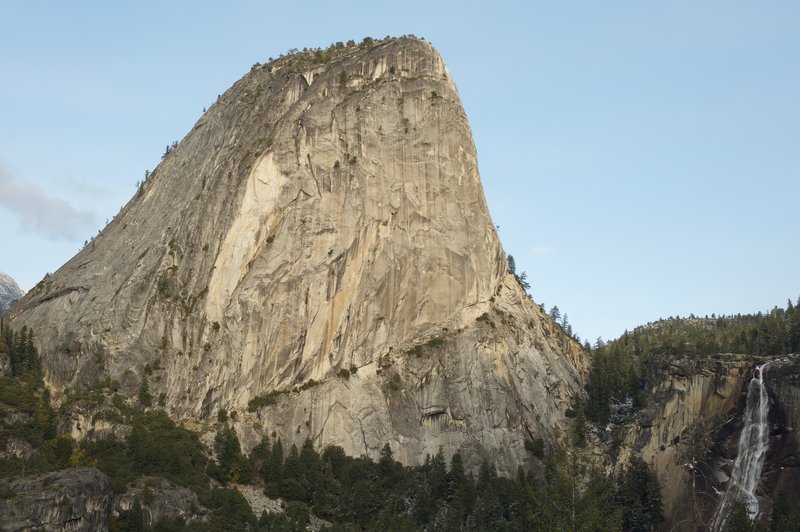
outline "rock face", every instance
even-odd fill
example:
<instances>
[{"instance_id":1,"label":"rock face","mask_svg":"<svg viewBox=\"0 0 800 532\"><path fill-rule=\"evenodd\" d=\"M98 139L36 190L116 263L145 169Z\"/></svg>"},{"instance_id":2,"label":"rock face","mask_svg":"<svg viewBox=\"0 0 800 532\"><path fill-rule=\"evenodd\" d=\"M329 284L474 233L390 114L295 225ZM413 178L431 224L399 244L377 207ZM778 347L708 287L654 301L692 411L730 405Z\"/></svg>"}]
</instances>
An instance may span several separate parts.
<instances>
[{"instance_id":1,"label":"rock face","mask_svg":"<svg viewBox=\"0 0 800 532\"><path fill-rule=\"evenodd\" d=\"M109 479L101 472L92 468L68 469L42 475L14 480L3 486L0 501L0 530L7 531L37 530L58 531L107 531L107 521L111 508L111 493Z\"/></svg>"},{"instance_id":2,"label":"rock face","mask_svg":"<svg viewBox=\"0 0 800 532\"><path fill-rule=\"evenodd\" d=\"M787 357L783 357L770 364L767 370L766 382L773 402L771 417L774 429L769 452L768 452L762 479L765 492L771 496L782 493L790 501L800 501L800 436L797 431L800 424L800 353Z\"/></svg>"},{"instance_id":3,"label":"rock face","mask_svg":"<svg viewBox=\"0 0 800 532\"><path fill-rule=\"evenodd\" d=\"M20 299L25 293L20 289L15 280L8 275L0 271L0 313L8 309L13 301Z\"/></svg>"},{"instance_id":4,"label":"rock face","mask_svg":"<svg viewBox=\"0 0 800 532\"><path fill-rule=\"evenodd\" d=\"M767 361L752 356L724 354L702 360L692 359L676 360L652 372L651 381L656 382L645 410L638 414L628 430L622 446L619 463L625 463L632 454L640 454L658 473L667 520L666 528L689 529L711 525L719 502L719 495L725 491L738 450L748 387L755 365ZM800 419L800 357L796 355L772 360L765 371L765 381L770 398L769 424L771 428L770 441L757 492L762 517L770 514L774 496L781 492L791 501L796 501L800 495L800 476L796 473L800 464L800 443L794 428Z\"/></svg>"},{"instance_id":5,"label":"rock face","mask_svg":"<svg viewBox=\"0 0 800 532\"><path fill-rule=\"evenodd\" d=\"M132 426L120 423L115 420L108 419L107 410L102 404L99 405L90 401L78 401L68 405L62 412L56 426L57 434L69 434L75 442L79 444L85 442L91 442L112 436L123 441L131 433Z\"/></svg>"},{"instance_id":6,"label":"rock face","mask_svg":"<svg viewBox=\"0 0 800 532\"><path fill-rule=\"evenodd\" d=\"M113 498L113 514L118 517L121 512L131 510L138 499L141 506L144 524L146 528L152 527L160 521L169 520L179 520L188 524L194 522L207 520L209 513L207 509L201 506L197 495L190 489L178 486L169 480L158 477L141 477L126 492Z\"/></svg>"},{"instance_id":7,"label":"rock face","mask_svg":"<svg viewBox=\"0 0 800 532\"><path fill-rule=\"evenodd\" d=\"M651 398L646 409L638 415L625 437L619 463L626 463L631 454L640 454L657 472L662 491L665 515L672 525L688 526L692 523L702 522L712 514L716 500L703 496L703 488L696 486L696 473L700 468L709 469L706 465L707 453L714 443L714 434L741 407L743 387L749 376L748 371L753 362L746 357L735 355L719 355L714 359L700 360L676 360L657 371L662 374L652 379L658 383L651 392Z\"/></svg>"},{"instance_id":8,"label":"rock face","mask_svg":"<svg viewBox=\"0 0 800 532\"><path fill-rule=\"evenodd\" d=\"M148 368L150 390L177 416L207 418L223 408L244 413L252 398L282 391L276 404L239 419L296 442L310 436L319 445L336 444L353 454L374 454L388 441L401 461L418 463L427 452L465 450L475 457L489 453L508 464L524 456L523 438L537 434L551 440L573 395L581 393L589 358L534 305L506 270L505 256L484 201L471 132L454 84L439 54L425 41L403 38L335 50L328 57L294 54L254 69L220 97L152 174L135 197L91 244L26 296L14 310L13 326L34 328L48 385L58 394L108 376L119 381L122 391L135 394Z\"/></svg>"},{"instance_id":9,"label":"rock face","mask_svg":"<svg viewBox=\"0 0 800 532\"><path fill-rule=\"evenodd\" d=\"M242 495L252 510L253 514L260 517L263 512L272 513L284 513L286 503L281 499L271 499L264 494L264 490L248 485L237 485L236 488ZM319 518L311 513L307 530L318 531L324 528L331 528L333 524L328 521Z\"/></svg>"},{"instance_id":10,"label":"rock face","mask_svg":"<svg viewBox=\"0 0 800 532\"><path fill-rule=\"evenodd\" d=\"M779 359L769 365L767 372L767 384L774 398L782 424L795 440L799 439L796 431L800 428L800 355L795 355Z\"/></svg>"}]
</instances>

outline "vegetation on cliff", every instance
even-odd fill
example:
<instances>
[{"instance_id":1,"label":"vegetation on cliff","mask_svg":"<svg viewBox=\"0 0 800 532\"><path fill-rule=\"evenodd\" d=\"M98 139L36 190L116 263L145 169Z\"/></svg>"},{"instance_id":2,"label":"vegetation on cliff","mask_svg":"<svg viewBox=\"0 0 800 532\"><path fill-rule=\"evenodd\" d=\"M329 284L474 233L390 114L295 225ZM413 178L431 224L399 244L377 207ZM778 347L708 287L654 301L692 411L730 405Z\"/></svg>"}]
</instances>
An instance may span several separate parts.
<instances>
[{"instance_id":1,"label":"vegetation on cliff","mask_svg":"<svg viewBox=\"0 0 800 532\"><path fill-rule=\"evenodd\" d=\"M421 467L406 467L395 461L387 444L378 463L366 457L350 458L339 447L328 447L319 454L308 440L304 446L285 449L281 441L266 438L246 457L226 416L219 416L212 459L197 434L176 425L163 411L150 408L151 401L135 400L116 393L116 383L103 381L88 389L70 395L55 409L42 380L40 359L33 345L33 332L25 328L15 332L5 328L0 335L0 360L7 361L0 388L0 449L12 449L0 458L0 477L8 478L72 467L94 466L109 475L114 492L123 493L141 476L160 476L193 490L214 516L206 524L192 523L193 529L303 529L313 514L332 523L335 529L367 528L416 529L534 529L555 523L557 529L648 530L663 519L657 476L644 462L635 458L618 477L606 476L580 447L585 443L585 420L606 423L623 409L644 404L648 373L677 356L698 358L724 352L771 355L797 350L800 339L800 307L790 301L786 308L753 315L671 318L639 327L611 342L595 344L587 399L570 414L575 418L571 441L578 447L548 448L530 445L531 461L513 479L498 476L490 462L483 462L477 477L466 472L459 454L453 455L448 466L443 453L428 457ZM127 438L110 436L77 444L69 435L56 433L56 422L70 403L92 401L105 406L100 415L131 429ZM263 485L266 496L286 500L285 512L255 516L238 491L224 487L239 484ZM112 530L131 530L139 521L140 504L112 519ZM776 503L772 529L783 530L796 521L797 516ZM182 522L159 523L162 530L185 528Z\"/></svg>"},{"instance_id":2,"label":"vegetation on cliff","mask_svg":"<svg viewBox=\"0 0 800 532\"><path fill-rule=\"evenodd\" d=\"M42 380L40 359L33 343L33 332L23 327L17 333L6 327L0 333L0 364L6 361L9 371L5 374L0 373L0 478L26 473L30 474L49 471L67 466L72 451L69 437L55 435L55 414L51 406L50 395Z\"/></svg>"},{"instance_id":3,"label":"vegetation on cliff","mask_svg":"<svg viewBox=\"0 0 800 532\"><path fill-rule=\"evenodd\" d=\"M394 460L390 447L386 444L377 463L367 457L348 457L340 447L330 446L318 454L309 440L300 448L285 449L281 441L266 438L245 457L227 415L219 416L212 459L196 433L177 426L164 412L116 393L116 383L102 381L92 388L67 396L58 409L51 408L30 330L4 331L0 340L0 359L11 359L11 375L2 377L0 441L4 449L10 438L23 441L27 453L0 458L0 478L9 478L73 467L96 467L110 477L112 492L123 494L141 477L162 477L195 491L202 505L213 511L211 520L205 523L160 522L157 530L232 530L236 529L303 530L312 513L332 523L334 529L498 529L503 530L536 529L546 526L578 530L636 530L640 523L656 524L661 518L659 489L654 475L643 462L636 462L618 478L607 476L584 450L564 447L545 449L541 440L525 469L521 463L516 478L499 477L490 461L484 461L476 477L466 471L459 453L447 460L441 451L418 467L407 467ZM125 439L110 435L78 443L68 435L56 435L57 420L76 402L95 405L100 417L131 429ZM285 511L256 517L237 490L224 487L237 484L263 485L266 496L286 500ZM143 507L153 501L136 501L133 507L110 519L111 530L133 530L141 528ZM20 419L9 424L6 418Z\"/></svg>"}]
</instances>

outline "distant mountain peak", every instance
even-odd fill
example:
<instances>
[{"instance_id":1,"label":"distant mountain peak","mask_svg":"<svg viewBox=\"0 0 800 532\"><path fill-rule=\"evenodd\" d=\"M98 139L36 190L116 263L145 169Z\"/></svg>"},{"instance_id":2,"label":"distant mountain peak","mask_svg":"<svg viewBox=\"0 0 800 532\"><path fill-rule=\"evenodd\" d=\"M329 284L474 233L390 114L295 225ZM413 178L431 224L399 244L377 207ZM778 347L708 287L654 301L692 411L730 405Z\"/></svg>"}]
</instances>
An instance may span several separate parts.
<instances>
[{"instance_id":1,"label":"distant mountain peak","mask_svg":"<svg viewBox=\"0 0 800 532\"><path fill-rule=\"evenodd\" d=\"M25 293L18 285L16 281L10 276L0 270L0 312L7 310L12 302L22 297Z\"/></svg>"}]
</instances>

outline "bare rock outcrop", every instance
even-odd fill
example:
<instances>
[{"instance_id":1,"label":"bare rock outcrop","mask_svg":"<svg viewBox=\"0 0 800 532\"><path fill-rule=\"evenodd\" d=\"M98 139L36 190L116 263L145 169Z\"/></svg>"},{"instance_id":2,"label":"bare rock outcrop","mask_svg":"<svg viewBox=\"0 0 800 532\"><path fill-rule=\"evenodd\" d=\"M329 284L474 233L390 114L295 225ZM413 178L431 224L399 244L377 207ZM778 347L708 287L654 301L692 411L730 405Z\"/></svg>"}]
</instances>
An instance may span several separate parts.
<instances>
[{"instance_id":1,"label":"bare rock outcrop","mask_svg":"<svg viewBox=\"0 0 800 532\"><path fill-rule=\"evenodd\" d=\"M122 512L132 510L137 500L141 506L144 527L152 527L160 521L169 520L178 520L186 524L198 521L206 521L211 513L200 504L198 497L191 489L179 486L167 479L156 477L141 477L124 493L113 497L113 514L118 516Z\"/></svg>"},{"instance_id":2,"label":"bare rock outcrop","mask_svg":"<svg viewBox=\"0 0 800 532\"><path fill-rule=\"evenodd\" d=\"M338 444L351 454L376 454L386 441L405 463L419 463L427 452L464 450L474 461L490 453L504 471L525 455L523 439L534 435L553 440L573 395L581 394L589 362L580 347L534 305L506 269L505 256L484 200L471 132L455 86L442 59L429 43L411 37L311 54L294 54L251 70L206 111L182 142L172 149L120 214L82 251L22 299L12 313L13 326L34 328L47 382L56 395L107 376L119 382L121 391L133 396L148 373L150 390L177 417L210 418L221 408L242 413L239 423L298 442L308 436L318 445ZM244 416L252 399L272 394L278 403Z\"/></svg>"},{"instance_id":3,"label":"bare rock outcrop","mask_svg":"<svg viewBox=\"0 0 800 532\"><path fill-rule=\"evenodd\" d=\"M106 475L94 468L77 468L63 470L41 475L14 480L0 486L0 530L7 531L37 530L56 531L107 531L107 520L111 510L111 492L109 479Z\"/></svg>"},{"instance_id":4,"label":"bare rock outcrop","mask_svg":"<svg viewBox=\"0 0 800 532\"><path fill-rule=\"evenodd\" d=\"M285 502L281 499L274 499L267 497L262 490L254 486L237 485L236 488L242 495L245 499L255 515L260 517L264 512L269 513L284 513L285 509ZM318 531L326 527L333 526L330 522L319 518L312 514L307 529L313 531Z\"/></svg>"},{"instance_id":5,"label":"bare rock outcrop","mask_svg":"<svg viewBox=\"0 0 800 532\"><path fill-rule=\"evenodd\" d=\"M131 432L131 426L123 423L115 414L115 410L105 404L87 400L83 401L78 400L69 404L64 408L56 425L57 434L69 434L72 439L79 444L85 441L91 442L112 436L121 440L125 439Z\"/></svg>"}]
</instances>

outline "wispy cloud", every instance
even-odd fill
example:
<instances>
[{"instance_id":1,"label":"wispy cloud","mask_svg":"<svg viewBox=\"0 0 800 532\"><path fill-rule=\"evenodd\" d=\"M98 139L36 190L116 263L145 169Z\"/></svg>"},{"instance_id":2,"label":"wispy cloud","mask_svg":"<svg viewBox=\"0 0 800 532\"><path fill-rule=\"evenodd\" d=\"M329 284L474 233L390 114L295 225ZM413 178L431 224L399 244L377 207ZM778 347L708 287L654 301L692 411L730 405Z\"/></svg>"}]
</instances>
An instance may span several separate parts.
<instances>
[{"instance_id":1,"label":"wispy cloud","mask_svg":"<svg viewBox=\"0 0 800 532\"><path fill-rule=\"evenodd\" d=\"M94 215L91 211L77 209L65 200L50 196L36 184L17 179L5 169L0 166L0 207L5 208L18 217L21 227L25 230L33 232L54 240L64 239L69 240L80 239L94 224Z\"/></svg>"},{"instance_id":2,"label":"wispy cloud","mask_svg":"<svg viewBox=\"0 0 800 532\"><path fill-rule=\"evenodd\" d=\"M543 256L550 255L554 252L554 248L551 246L543 244L535 245L531 251L531 255L536 256Z\"/></svg>"},{"instance_id":3,"label":"wispy cloud","mask_svg":"<svg viewBox=\"0 0 800 532\"><path fill-rule=\"evenodd\" d=\"M113 193L111 189L93 184L82 182L73 178L65 178L61 183L64 189L74 194L78 194L82 196L105 199L111 197Z\"/></svg>"}]
</instances>

